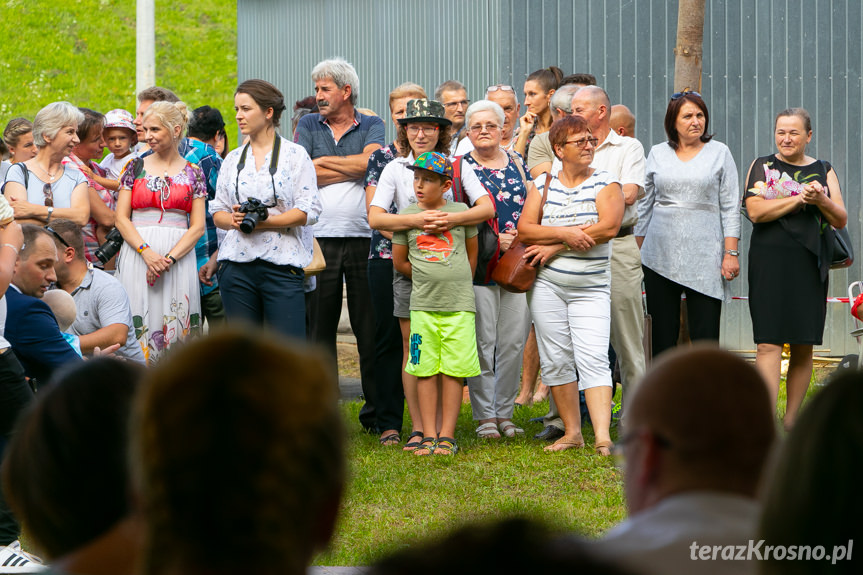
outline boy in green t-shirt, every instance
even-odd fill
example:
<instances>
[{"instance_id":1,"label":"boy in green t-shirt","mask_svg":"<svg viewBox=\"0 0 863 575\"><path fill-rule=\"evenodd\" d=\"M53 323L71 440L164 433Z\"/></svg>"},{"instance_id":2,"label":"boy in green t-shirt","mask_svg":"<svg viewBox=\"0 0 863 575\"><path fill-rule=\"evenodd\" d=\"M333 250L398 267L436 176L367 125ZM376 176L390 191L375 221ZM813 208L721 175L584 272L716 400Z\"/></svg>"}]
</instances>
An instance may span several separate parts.
<instances>
[{"instance_id":1,"label":"boy in green t-shirt","mask_svg":"<svg viewBox=\"0 0 863 575\"><path fill-rule=\"evenodd\" d=\"M476 348L475 323L475 304L472 280L477 258L477 230L475 226L457 226L444 233L428 234L420 229L396 232L393 237L393 261L395 270L412 279L410 306L411 331L407 372L418 377L419 407L425 436L414 455L453 455L458 448L454 438L455 429L462 402L463 378L480 375L480 368ZM402 214L418 213L427 210L459 212L469 209L465 204L449 201L442 196L452 187L453 167L444 155L434 152L427 152L420 155L410 169L414 170L414 191L418 202L402 210ZM437 429L439 397L442 410L438 437L429 431Z\"/></svg>"}]
</instances>

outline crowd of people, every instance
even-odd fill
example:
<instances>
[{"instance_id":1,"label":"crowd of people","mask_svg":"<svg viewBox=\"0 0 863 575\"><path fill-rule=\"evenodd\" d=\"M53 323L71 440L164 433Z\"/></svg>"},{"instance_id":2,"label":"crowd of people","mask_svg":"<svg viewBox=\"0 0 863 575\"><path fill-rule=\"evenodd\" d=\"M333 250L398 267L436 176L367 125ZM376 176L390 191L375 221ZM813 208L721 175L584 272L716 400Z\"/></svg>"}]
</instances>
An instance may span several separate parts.
<instances>
[{"instance_id":1,"label":"crowd of people","mask_svg":"<svg viewBox=\"0 0 863 575\"><path fill-rule=\"evenodd\" d=\"M208 105L192 109L166 87L140 91L135 115L121 108L103 113L61 101L46 105L31 120L15 117L2 132L9 159L2 164L0 217L0 376L3 444L34 395L48 394L57 373L102 352L158 370L203 331L244 324L317 345L329 373L338 374L336 336L344 291L357 345L363 394L359 422L385 446L397 446L418 456L457 454L455 431L466 384L478 438L491 440L525 434L514 420L515 408L550 394L550 408L538 437L550 452L584 447L582 420L593 426L596 454L610 456L615 365L623 391L625 429L637 429L635 404L649 358L677 346L684 294L690 339L718 343L721 309L739 272L741 208L754 225L749 258L750 306L762 385L775 410L782 345L791 345L784 426L791 429L809 384L813 346L822 343L833 235L848 222L837 175L829 162L806 155L813 127L802 107L780 111L774 125L776 152L754 160L740 192L737 166L728 148L709 133L709 110L701 95L689 89L670 95L664 123L667 140L646 151L634 135L635 118L626 106L614 105L590 73L566 75L556 67L535 71L524 81L524 113L512 85L494 84L472 103L466 87L453 79L440 84L431 100L422 86L408 82L391 90L388 108L397 137L387 146L382 118L358 106L360 80L350 62L322 60L310 73L315 96L297 101L290 135L280 129L286 98L273 84L256 78L239 84L233 98L241 142L231 151L222 114ZM527 294L508 291L491 279L497 260L519 243L538 274ZM0 503L0 545L13 546L18 524ZM651 348L645 349L644 317L652 316ZM199 559L191 548L173 567L188 566ZM404 436L405 402L412 427ZM309 267L322 256L324 269ZM542 388L533 389L541 369Z\"/></svg>"}]
</instances>

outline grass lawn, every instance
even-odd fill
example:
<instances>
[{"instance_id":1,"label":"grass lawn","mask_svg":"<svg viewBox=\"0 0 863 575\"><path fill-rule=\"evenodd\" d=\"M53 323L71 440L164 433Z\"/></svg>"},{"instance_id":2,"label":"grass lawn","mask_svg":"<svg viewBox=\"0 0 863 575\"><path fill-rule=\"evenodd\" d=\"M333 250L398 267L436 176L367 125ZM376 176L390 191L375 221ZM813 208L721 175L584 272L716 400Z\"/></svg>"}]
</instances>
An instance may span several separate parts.
<instances>
[{"instance_id":1,"label":"grass lawn","mask_svg":"<svg viewBox=\"0 0 863 575\"><path fill-rule=\"evenodd\" d=\"M56 2L52 0L5 0L2 4L0 55L0 131L12 117L24 116L32 120L38 110L52 101L63 100L104 113L115 108L124 108L134 114L136 105L135 2L119 0L76 0L72 2ZM174 90L192 109L205 104L218 108L225 118L231 146L237 146L237 127L233 119L233 93L237 85L236 0L198 0L194 2L155 1L156 83Z\"/></svg>"},{"instance_id":2,"label":"grass lawn","mask_svg":"<svg viewBox=\"0 0 863 575\"><path fill-rule=\"evenodd\" d=\"M514 421L526 430L522 438L494 440L476 439L469 403L462 407L456 434L461 450L455 457L417 457L401 451L401 447L379 447L377 436L364 433L357 420L362 401L344 401L342 407L348 429L349 482L335 538L329 551L316 558L316 565L367 565L390 552L437 536L465 523L514 515L528 516L545 522L555 529L577 532L589 537L595 537L624 518L626 513L621 472L614 467L612 459L594 455L592 431L588 425L583 430L588 448L552 454L542 452L543 443L532 439L533 434L542 429L541 423L528 423L529 418L545 415L548 402L516 409ZM339 348L341 373L358 378L355 347L343 344ZM823 381L832 368L816 368L812 382ZM780 390L780 405L785 405L784 383ZM808 397L817 392L819 385L812 385ZM612 429L612 438L617 439L617 431Z\"/></svg>"}]
</instances>

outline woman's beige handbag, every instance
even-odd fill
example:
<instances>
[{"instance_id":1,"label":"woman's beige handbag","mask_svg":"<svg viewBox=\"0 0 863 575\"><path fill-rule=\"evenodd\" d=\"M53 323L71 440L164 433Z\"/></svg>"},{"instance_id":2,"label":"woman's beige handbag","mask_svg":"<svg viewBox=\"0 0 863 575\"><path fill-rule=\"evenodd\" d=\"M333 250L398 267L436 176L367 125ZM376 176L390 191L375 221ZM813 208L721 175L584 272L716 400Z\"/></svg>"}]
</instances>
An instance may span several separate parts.
<instances>
[{"instance_id":1,"label":"woman's beige handbag","mask_svg":"<svg viewBox=\"0 0 863 575\"><path fill-rule=\"evenodd\" d=\"M313 257L311 263L304 268L305 276L310 277L317 275L326 268L326 261L323 254L317 239L313 238Z\"/></svg>"}]
</instances>

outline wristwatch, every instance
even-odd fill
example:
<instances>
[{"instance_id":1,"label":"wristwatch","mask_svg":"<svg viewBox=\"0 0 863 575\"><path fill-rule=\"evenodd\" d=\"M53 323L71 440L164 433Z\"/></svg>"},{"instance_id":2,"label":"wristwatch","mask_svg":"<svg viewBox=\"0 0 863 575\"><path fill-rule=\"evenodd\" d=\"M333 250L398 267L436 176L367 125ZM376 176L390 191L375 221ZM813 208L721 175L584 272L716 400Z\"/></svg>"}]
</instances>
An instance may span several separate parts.
<instances>
[{"instance_id":1,"label":"wristwatch","mask_svg":"<svg viewBox=\"0 0 863 575\"><path fill-rule=\"evenodd\" d=\"M739 251L737 250L733 250L727 249L724 253L730 255L734 257L738 257L739 255Z\"/></svg>"},{"instance_id":2,"label":"wristwatch","mask_svg":"<svg viewBox=\"0 0 863 575\"><path fill-rule=\"evenodd\" d=\"M46 223L49 223L51 219L54 209L54 207L48 207L47 210L47 218Z\"/></svg>"}]
</instances>

